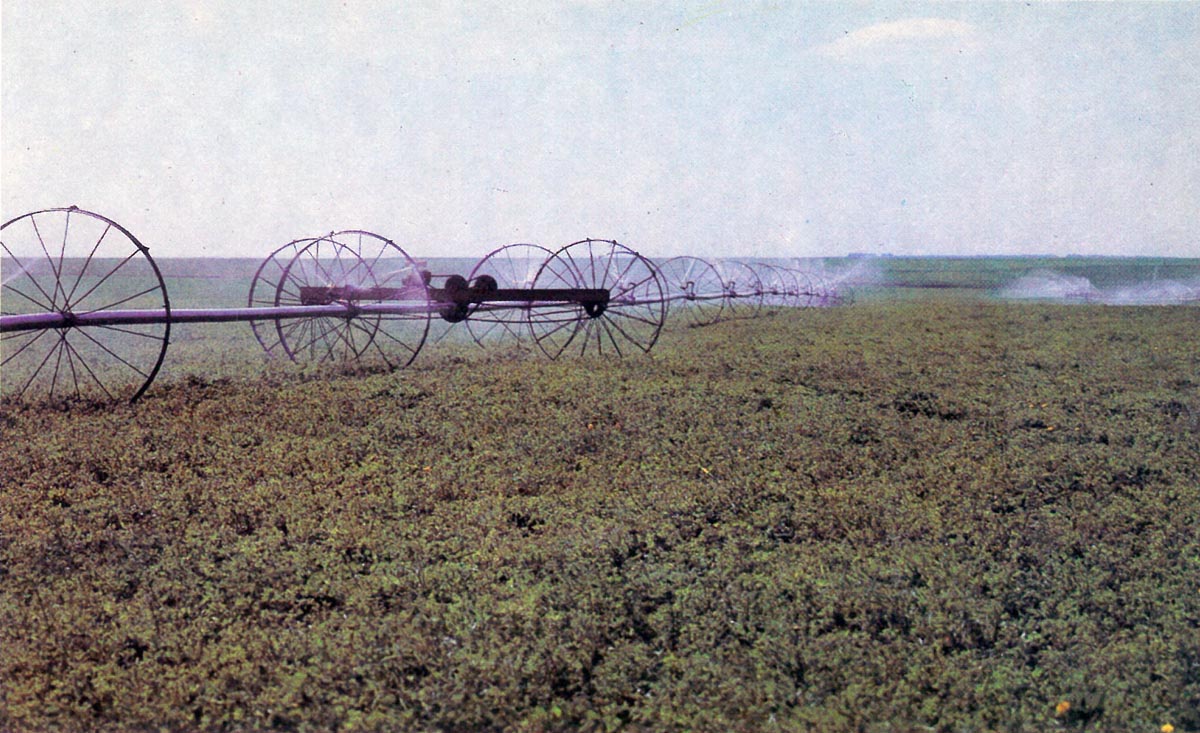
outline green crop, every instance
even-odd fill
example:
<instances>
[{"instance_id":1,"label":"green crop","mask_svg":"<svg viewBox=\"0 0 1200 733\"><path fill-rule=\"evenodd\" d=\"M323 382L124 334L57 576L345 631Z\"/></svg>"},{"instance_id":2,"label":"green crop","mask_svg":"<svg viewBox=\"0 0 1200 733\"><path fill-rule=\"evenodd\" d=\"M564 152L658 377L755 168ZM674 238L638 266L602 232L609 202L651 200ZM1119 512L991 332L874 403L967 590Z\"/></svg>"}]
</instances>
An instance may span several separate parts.
<instances>
[{"instance_id":1,"label":"green crop","mask_svg":"<svg viewBox=\"0 0 1200 733\"><path fill-rule=\"evenodd\" d=\"M1200 729L1200 309L1025 305L949 301L803 310L695 329L670 325L649 358L549 362L515 351L435 343L406 371L389 374L261 365L242 331L229 331L227 350L182 346L164 379L137 405L4 404L0 422L0 730L1119 730Z\"/></svg>"}]
</instances>

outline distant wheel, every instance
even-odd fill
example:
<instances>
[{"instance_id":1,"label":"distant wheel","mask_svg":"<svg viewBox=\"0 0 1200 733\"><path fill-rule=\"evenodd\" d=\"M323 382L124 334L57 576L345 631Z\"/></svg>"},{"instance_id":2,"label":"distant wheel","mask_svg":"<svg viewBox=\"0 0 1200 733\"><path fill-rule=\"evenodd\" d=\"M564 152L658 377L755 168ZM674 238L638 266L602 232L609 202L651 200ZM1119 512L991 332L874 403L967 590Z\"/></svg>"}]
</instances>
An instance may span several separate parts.
<instances>
[{"instance_id":1,"label":"distant wheel","mask_svg":"<svg viewBox=\"0 0 1200 733\"><path fill-rule=\"evenodd\" d=\"M783 283L783 293L781 305L791 308L796 308L802 305L801 299L802 281L806 282L802 274L792 268L781 265L773 265Z\"/></svg>"},{"instance_id":2,"label":"distant wheel","mask_svg":"<svg viewBox=\"0 0 1200 733\"><path fill-rule=\"evenodd\" d=\"M771 264L766 266L772 271L773 285L773 290L777 291L774 296L775 306L791 308L804 306L804 299L801 292L807 287L807 278L797 270L780 264Z\"/></svg>"},{"instance_id":3,"label":"distant wheel","mask_svg":"<svg viewBox=\"0 0 1200 733\"><path fill-rule=\"evenodd\" d=\"M757 276L762 287L763 305L769 307L784 307L790 305L788 285L788 279L780 268L768 263L755 262L748 265Z\"/></svg>"},{"instance_id":4,"label":"distant wheel","mask_svg":"<svg viewBox=\"0 0 1200 733\"><path fill-rule=\"evenodd\" d=\"M702 326L714 323L721 319L725 300L724 284L715 267L704 259L688 256L679 256L667 260L658 266L669 301L668 314L680 314L690 326Z\"/></svg>"},{"instance_id":5,"label":"distant wheel","mask_svg":"<svg viewBox=\"0 0 1200 733\"><path fill-rule=\"evenodd\" d=\"M542 264L553 255L552 251L538 245L521 243L507 245L493 251L476 263L468 278L474 284L482 278L487 277L496 285L494 289L529 289ZM474 307L468 315L467 327L473 339L481 346L507 341L518 344L529 335L528 317L530 310L529 303L489 303L485 302Z\"/></svg>"},{"instance_id":6,"label":"distant wheel","mask_svg":"<svg viewBox=\"0 0 1200 733\"><path fill-rule=\"evenodd\" d=\"M51 313L79 315L134 310L162 313L162 321L156 323L73 326L32 330L4 330L0 337L0 393L15 399L38 397L135 401L145 392L161 367L169 341L170 306L163 278L147 247L122 226L99 214L73 207L42 210L17 217L0 226L1 267L0 312L5 316Z\"/></svg>"},{"instance_id":7,"label":"distant wheel","mask_svg":"<svg viewBox=\"0 0 1200 733\"><path fill-rule=\"evenodd\" d=\"M248 307L268 307L276 305L279 301L281 283L288 266L300 251L316 241L313 237L293 241L273 251L259 266L250 285ZM251 328L256 338L269 357L287 357L279 338L276 319L250 320ZM291 300L299 301L299 292L287 293Z\"/></svg>"},{"instance_id":8,"label":"distant wheel","mask_svg":"<svg viewBox=\"0 0 1200 733\"><path fill-rule=\"evenodd\" d=\"M533 302L529 312L530 330L535 343L551 359L566 354L583 356L588 354L621 356L648 352L657 340L666 316L666 295L656 268L650 261L615 241L589 239L567 245L548 258L537 272L532 285L533 289L601 289L610 292L607 304L560 302Z\"/></svg>"},{"instance_id":9,"label":"distant wheel","mask_svg":"<svg viewBox=\"0 0 1200 733\"><path fill-rule=\"evenodd\" d=\"M811 280L808 274L801 270L788 268L795 283L795 290L792 300L793 307L806 307L810 305L811 297L809 293L811 289Z\"/></svg>"},{"instance_id":10,"label":"distant wheel","mask_svg":"<svg viewBox=\"0 0 1200 733\"><path fill-rule=\"evenodd\" d=\"M781 307L793 308L799 306L800 288L798 274L794 269L780 264L772 264L771 268L775 271L780 290L778 301Z\"/></svg>"},{"instance_id":11,"label":"distant wheel","mask_svg":"<svg viewBox=\"0 0 1200 733\"><path fill-rule=\"evenodd\" d=\"M715 263L723 282L726 295L725 307L730 316L735 318L752 317L761 310L764 300L763 286L756 272L745 263L734 260L721 260Z\"/></svg>"},{"instance_id":12,"label":"distant wheel","mask_svg":"<svg viewBox=\"0 0 1200 733\"><path fill-rule=\"evenodd\" d=\"M298 249L279 277L273 306L302 306L301 289L307 287L356 288L369 293L356 295L351 302L333 295L333 302L348 302L366 310L350 316L320 316L276 319L274 340L264 345L269 353L277 349L294 361L376 363L391 369L407 366L415 359L427 337L432 309L427 288L416 263L393 242L370 232L350 230L314 239Z\"/></svg>"}]
</instances>

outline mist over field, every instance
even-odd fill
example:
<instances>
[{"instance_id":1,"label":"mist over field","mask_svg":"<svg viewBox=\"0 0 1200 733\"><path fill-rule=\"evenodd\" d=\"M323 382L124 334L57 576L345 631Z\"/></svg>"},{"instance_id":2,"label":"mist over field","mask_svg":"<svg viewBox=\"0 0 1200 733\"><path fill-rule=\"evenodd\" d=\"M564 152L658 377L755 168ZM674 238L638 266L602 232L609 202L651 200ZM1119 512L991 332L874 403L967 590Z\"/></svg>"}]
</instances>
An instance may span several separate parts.
<instances>
[{"instance_id":1,"label":"mist over field","mask_svg":"<svg viewBox=\"0 0 1200 733\"><path fill-rule=\"evenodd\" d=\"M1044 300L1074 302L1092 302L1113 305L1177 305L1200 302L1200 277L1189 281L1167 280L1143 281L1121 286L1102 289L1095 287L1087 277L1066 275L1050 271L1039 271L1022 277L1002 290L1001 297L1022 300Z\"/></svg>"}]
</instances>

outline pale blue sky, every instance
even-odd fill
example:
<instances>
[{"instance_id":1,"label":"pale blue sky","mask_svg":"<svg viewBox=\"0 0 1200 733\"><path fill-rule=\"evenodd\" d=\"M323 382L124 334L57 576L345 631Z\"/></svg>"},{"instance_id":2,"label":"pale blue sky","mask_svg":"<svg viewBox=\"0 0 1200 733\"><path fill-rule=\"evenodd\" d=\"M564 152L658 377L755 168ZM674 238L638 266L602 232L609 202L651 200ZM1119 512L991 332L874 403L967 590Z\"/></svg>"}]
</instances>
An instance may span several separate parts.
<instances>
[{"instance_id":1,"label":"pale blue sky","mask_svg":"<svg viewBox=\"0 0 1200 733\"><path fill-rule=\"evenodd\" d=\"M160 255L262 255L292 239L345 228L375 230L418 256L473 256L510 242L535 242L552 249L583 237L616 238L646 254L813 256L862 251L901 254L1081 253L1200 257L1200 3L1008 3L568 2L464 3L183 1L162 3L3 0L0 202L5 219L39 208L76 204L121 221Z\"/></svg>"}]
</instances>

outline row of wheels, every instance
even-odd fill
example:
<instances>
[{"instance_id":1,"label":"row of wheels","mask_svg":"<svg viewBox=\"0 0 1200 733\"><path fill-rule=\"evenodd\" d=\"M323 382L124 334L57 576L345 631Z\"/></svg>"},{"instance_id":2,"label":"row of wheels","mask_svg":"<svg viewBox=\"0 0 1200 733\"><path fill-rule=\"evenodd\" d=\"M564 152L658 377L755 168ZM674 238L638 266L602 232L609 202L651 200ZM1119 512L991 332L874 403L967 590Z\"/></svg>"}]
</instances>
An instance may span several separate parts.
<instances>
[{"instance_id":1,"label":"row of wheels","mask_svg":"<svg viewBox=\"0 0 1200 733\"><path fill-rule=\"evenodd\" d=\"M682 256L668 259L659 266L673 313L678 312L689 325L702 326L733 318L754 317L765 309L788 307L824 307L853 302L853 291L844 284L835 284L818 275L778 264L757 261L719 260L710 261L692 256Z\"/></svg>"},{"instance_id":2,"label":"row of wheels","mask_svg":"<svg viewBox=\"0 0 1200 733\"><path fill-rule=\"evenodd\" d=\"M349 231L293 242L273 252L260 266L252 282L248 304L252 309L305 305L304 293L311 288L350 288L355 292L353 317L329 316L254 319L250 322L257 339L269 355L316 362L380 361L390 368L405 367L415 359L429 335L431 318L441 316L453 322L463 321L474 341L485 346L500 341L529 342L550 358L588 354L622 356L652 349L665 319L667 301L656 269L650 261L615 241L586 239L553 251L532 244L514 244L496 250L478 262L466 278L454 274L440 284L392 241L364 231ZM461 310L436 297L440 286L453 282L459 287L484 283L487 290L546 292L605 290L611 295L602 307L560 298L476 302Z\"/></svg>"},{"instance_id":3,"label":"row of wheels","mask_svg":"<svg viewBox=\"0 0 1200 733\"><path fill-rule=\"evenodd\" d=\"M427 340L432 318L447 314L447 306L433 295L439 291L421 265L388 238L356 229L292 241L271 253L255 271L245 309L173 309L162 274L146 246L119 224L98 214L73 207L35 211L5 222L0 230L0 392L6 401L39 397L70 399L137 400L161 371L173 323L246 320L267 355L299 361L372 364L394 369L411 364ZM603 290L610 294L606 304L575 302L563 297L474 304L461 316L475 341L486 344L509 337L528 342L551 358L573 355L623 356L652 349L665 320L667 301L657 270L650 261L615 241L587 239L552 251L533 245L512 245L496 250L476 264L468 279L496 289L529 289L537 292ZM307 315L306 290L353 290L355 298L336 314ZM40 317L57 314L50 325Z\"/></svg>"},{"instance_id":4,"label":"row of wheels","mask_svg":"<svg viewBox=\"0 0 1200 733\"><path fill-rule=\"evenodd\" d=\"M767 307L829 304L832 292L799 271L773 264L677 257L656 264L616 241L585 239L553 251L531 243L502 246L477 262L467 277L451 276L442 284L390 239L366 231L350 230L292 241L272 252L255 271L245 309L173 310L162 274L146 246L119 224L98 214L71 207L32 212L6 222L1 229L3 286L0 295L0 391L6 399L44 395L67 398L136 399L144 393L162 366L174 322L247 320L266 355L299 361L372 364L395 370L413 362L428 338L433 317L463 322L473 341L485 346L501 341L529 346L549 356L626 356L651 350L671 312L692 326L754 315ZM529 291L529 297L501 298L454 306L440 296L453 281L456 288L474 285L488 291ZM333 314L308 308L313 290L329 293L354 292ZM584 290L607 292L607 303L574 300L561 294ZM38 326L39 314L60 314L51 326Z\"/></svg>"}]
</instances>

